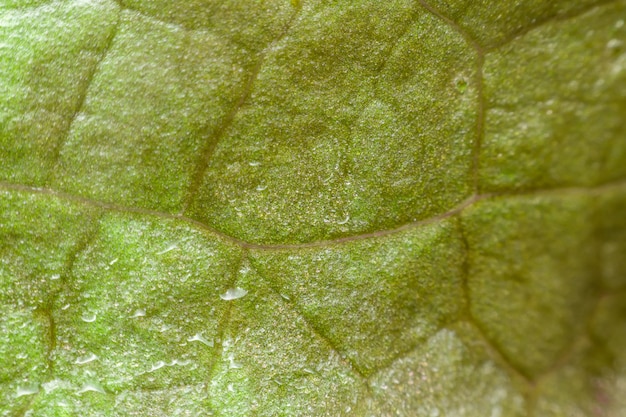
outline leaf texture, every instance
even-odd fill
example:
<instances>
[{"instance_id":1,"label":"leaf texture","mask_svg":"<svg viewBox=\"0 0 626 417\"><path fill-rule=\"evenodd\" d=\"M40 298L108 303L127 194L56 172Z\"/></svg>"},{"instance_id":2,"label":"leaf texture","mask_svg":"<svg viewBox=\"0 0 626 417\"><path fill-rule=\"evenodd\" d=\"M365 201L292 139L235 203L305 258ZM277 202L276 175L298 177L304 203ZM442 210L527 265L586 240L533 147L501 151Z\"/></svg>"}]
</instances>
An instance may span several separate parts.
<instances>
[{"instance_id":1,"label":"leaf texture","mask_svg":"<svg viewBox=\"0 0 626 417\"><path fill-rule=\"evenodd\" d=\"M626 182L626 1L535 1L286 1L2 0L0 8L0 416L500 416L504 417L617 416L626 414Z\"/></svg>"}]
</instances>

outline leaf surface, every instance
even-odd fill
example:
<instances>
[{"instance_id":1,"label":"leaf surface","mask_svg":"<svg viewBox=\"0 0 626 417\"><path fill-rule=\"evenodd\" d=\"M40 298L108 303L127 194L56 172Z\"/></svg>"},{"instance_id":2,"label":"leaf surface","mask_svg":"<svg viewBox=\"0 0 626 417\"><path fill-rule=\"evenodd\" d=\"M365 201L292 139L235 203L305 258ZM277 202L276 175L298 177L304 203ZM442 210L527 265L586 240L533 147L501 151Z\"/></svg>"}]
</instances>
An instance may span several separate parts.
<instances>
[{"instance_id":1,"label":"leaf surface","mask_svg":"<svg viewBox=\"0 0 626 417\"><path fill-rule=\"evenodd\" d=\"M264 1L4 0L0 10L0 415L13 416L193 416L619 416L626 412L625 300L626 278L626 2L593 0L541 2L425 1Z\"/></svg>"}]
</instances>

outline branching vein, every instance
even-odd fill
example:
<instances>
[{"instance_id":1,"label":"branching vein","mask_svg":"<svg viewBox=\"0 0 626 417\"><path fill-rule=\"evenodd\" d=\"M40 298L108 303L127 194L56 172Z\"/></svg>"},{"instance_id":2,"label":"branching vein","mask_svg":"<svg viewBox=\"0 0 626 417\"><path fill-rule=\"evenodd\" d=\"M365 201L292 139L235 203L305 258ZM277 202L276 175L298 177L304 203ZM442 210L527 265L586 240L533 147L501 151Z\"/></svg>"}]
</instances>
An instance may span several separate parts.
<instances>
[{"instance_id":1,"label":"branching vein","mask_svg":"<svg viewBox=\"0 0 626 417\"><path fill-rule=\"evenodd\" d=\"M271 48L278 43L287 35L299 13L300 8L296 8L282 32L264 49L260 53L255 64L244 85L242 93L232 109L225 117L220 125L209 136L205 147L200 153L200 157L192 176L188 192L183 203L181 214L185 213L187 209L195 197L202 184L204 176L207 170L219 143L233 123L237 115L245 105L251 94L266 57ZM205 136L209 132L204 132Z\"/></svg>"},{"instance_id":2,"label":"branching vein","mask_svg":"<svg viewBox=\"0 0 626 417\"><path fill-rule=\"evenodd\" d=\"M268 244L249 242L227 234L207 224L185 216L131 206L125 206L74 195L49 188L36 187L0 181L0 190L19 192L30 194L39 194L50 195L60 199L105 210L126 213L135 213L150 216L183 221L202 230L209 232L217 237L233 243L245 249L252 249L266 251L276 251L333 246L356 241L392 235L426 225L460 214L462 211L480 201L496 198L545 195L557 195L598 194L610 190L626 188L626 179L619 180L591 187L560 187L544 189L480 194L474 195L448 211L432 217L404 224L395 228L353 235L332 239L290 244Z\"/></svg>"},{"instance_id":3,"label":"branching vein","mask_svg":"<svg viewBox=\"0 0 626 417\"><path fill-rule=\"evenodd\" d=\"M53 154L51 158L53 169L49 172L48 177L44 183L49 184L57 171L56 167L58 165L63 147L69 138L74 124L85 105L89 89L96 75L100 69L102 63L112 48L115 36L117 35L121 22L121 12L118 11L116 23L113 26L98 60L93 65L87 74L82 87L75 107L68 120L63 139L57 143L53 150Z\"/></svg>"}]
</instances>

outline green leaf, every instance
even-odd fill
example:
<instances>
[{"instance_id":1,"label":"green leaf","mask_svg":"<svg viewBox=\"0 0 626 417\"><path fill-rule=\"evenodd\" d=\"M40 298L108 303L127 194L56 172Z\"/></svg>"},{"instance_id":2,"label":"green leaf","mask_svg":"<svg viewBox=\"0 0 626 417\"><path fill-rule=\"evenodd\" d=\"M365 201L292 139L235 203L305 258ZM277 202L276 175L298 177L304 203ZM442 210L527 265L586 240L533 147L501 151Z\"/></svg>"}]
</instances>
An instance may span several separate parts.
<instances>
[{"instance_id":1,"label":"green leaf","mask_svg":"<svg viewBox=\"0 0 626 417\"><path fill-rule=\"evenodd\" d=\"M0 416L500 416L505 417L618 416L626 414L626 111L626 1L408 1L289 1L0 0Z\"/></svg>"}]
</instances>

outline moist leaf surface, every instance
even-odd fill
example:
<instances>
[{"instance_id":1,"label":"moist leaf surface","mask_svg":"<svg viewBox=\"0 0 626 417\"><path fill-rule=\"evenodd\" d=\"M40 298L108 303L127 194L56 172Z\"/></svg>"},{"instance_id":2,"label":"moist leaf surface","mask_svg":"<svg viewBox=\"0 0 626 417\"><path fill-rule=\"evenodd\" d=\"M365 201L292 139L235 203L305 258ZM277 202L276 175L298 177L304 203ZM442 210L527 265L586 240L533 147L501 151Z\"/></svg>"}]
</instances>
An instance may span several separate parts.
<instances>
[{"instance_id":1,"label":"moist leaf surface","mask_svg":"<svg viewBox=\"0 0 626 417\"><path fill-rule=\"evenodd\" d=\"M446 1L216 1L0 0L0 415L6 416L282 416L618 416L626 413L625 303L626 275L626 1Z\"/></svg>"}]
</instances>

